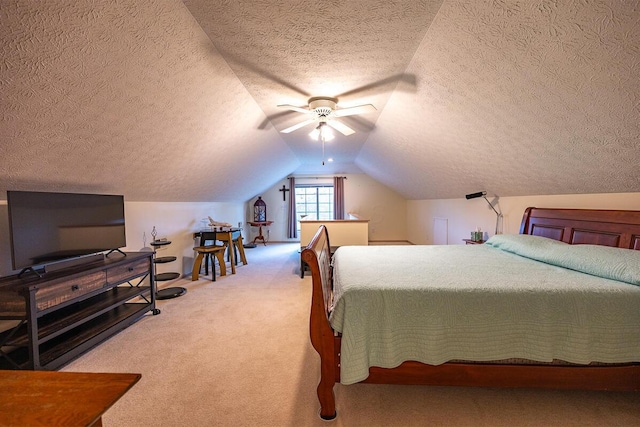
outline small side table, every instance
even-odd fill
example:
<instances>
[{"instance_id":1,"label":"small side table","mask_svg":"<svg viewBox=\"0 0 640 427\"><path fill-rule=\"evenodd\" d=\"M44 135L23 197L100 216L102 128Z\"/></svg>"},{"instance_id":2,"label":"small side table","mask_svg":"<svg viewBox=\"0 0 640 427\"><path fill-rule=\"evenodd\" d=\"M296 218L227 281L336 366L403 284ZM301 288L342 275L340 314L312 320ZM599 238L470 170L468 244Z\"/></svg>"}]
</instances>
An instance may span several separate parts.
<instances>
[{"instance_id":1,"label":"small side table","mask_svg":"<svg viewBox=\"0 0 640 427\"><path fill-rule=\"evenodd\" d=\"M251 226L258 227L259 227L259 234L255 239L254 237L253 243L255 244L257 240L261 240L266 247L266 244L265 239L262 233L262 226L267 226L271 225L274 221L263 221L261 222L248 222Z\"/></svg>"},{"instance_id":2,"label":"small side table","mask_svg":"<svg viewBox=\"0 0 640 427\"><path fill-rule=\"evenodd\" d=\"M476 241L469 239L463 239L463 240L466 244L467 245L485 244L485 240Z\"/></svg>"}]
</instances>

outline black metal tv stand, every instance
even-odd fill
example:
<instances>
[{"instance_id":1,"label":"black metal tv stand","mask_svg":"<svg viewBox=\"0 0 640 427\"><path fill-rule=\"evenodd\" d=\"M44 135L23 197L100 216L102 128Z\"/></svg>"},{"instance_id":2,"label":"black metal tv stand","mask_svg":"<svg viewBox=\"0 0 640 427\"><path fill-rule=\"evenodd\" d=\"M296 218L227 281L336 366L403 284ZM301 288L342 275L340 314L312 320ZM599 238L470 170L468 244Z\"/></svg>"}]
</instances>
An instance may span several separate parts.
<instances>
[{"instance_id":1,"label":"black metal tv stand","mask_svg":"<svg viewBox=\"0 0 640 427\"><path fill-rule=\"evenodd\" d=\"M23 275L28 272L32 272L33 274L37 275L38 278L42 278L43 277L44 269L41 269L40 272L34 268L32 267L26 267L28 268L23 268L17 276L18 278L22 278Z\"/></svg>"},{"instance_id":2,"label":"black metal tv stand","mask_svg":"<svg viewBox=\"0 0 640 427\"><path fill-rule=\"evenodd\" d=\"M135 252L123 257L105 258L95 261L47 272L40 278L32 275L22 278L16 275L0 278L0 320L15 324L11 329L0 331L0 369L56 370L77 356L141 319L148 311L158 315L159 310L155 308L155 286L151 252Z\"/></svg>"},{"instance_id":3,"label":"black metal tv stand","mask_svg":"<svg viewBox=\"0 0 640 427\"><path fill-rule=\"evenodd\" d=\"M126 256L126 253L119 249L113 249L108 252L107 252L105 256L107 257L114 252L117 252L123 255L124 256Z\"/></svg>"}]
</instances>

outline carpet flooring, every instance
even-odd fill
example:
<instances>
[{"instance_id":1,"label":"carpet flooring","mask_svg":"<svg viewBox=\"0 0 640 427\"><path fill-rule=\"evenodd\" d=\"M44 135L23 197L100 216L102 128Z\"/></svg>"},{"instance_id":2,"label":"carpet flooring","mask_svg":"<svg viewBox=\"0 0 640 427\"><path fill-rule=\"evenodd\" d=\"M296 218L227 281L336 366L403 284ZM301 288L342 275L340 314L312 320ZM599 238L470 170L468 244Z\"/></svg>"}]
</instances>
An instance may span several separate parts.
<instances>
[{"instance_id":1,"label":"carpet flooring","mask_svg":"<svg viewBox=\"0 0 640 427\"><path fill-rule=\"evenodd\" d=\"M360 384L335 387L338 417L332 422L323 421L317 416L319 407L315 391L319 378L319 359L309 341L308 324L311 283L310 276L300 279L298 244L271 244L246 250L249 265L237 267L237 274L220 277L213 283L210 274L192 282L189 278L168 282L164 286L183 286L189 291L179 298L158 301L159 315L150 315L66 365L62 371L103 372L134 372L142 374L142 379L103 416L106 427L172 426L491 426L640 426L640 393L599 392L378 385Z\"/></svg>"}]
</instances>

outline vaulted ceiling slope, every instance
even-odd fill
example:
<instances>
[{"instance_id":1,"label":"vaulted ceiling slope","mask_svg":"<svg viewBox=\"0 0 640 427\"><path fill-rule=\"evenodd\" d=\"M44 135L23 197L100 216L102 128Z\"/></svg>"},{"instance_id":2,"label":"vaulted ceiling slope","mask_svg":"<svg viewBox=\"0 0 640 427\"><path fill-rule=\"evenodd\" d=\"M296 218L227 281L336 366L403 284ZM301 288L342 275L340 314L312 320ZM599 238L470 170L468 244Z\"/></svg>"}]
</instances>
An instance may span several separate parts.
<instances>
[{"instance_id":1,"label":"vaulted ceiling slope","mask_svg":"<svg viewBox=\"0 0 640 427\"><path fill-rule=\"evenodd\" d=\"M121 193L129 200L188 201L245 201L290 174L366 173L409 199L454 198L482 189L501 196L640 191L640 84L637 76L640 53L640 6L638 1L586 0L561 2L518 0L491 1L477 0L402 1L376 0L295 1L275 0L119 0L60 2L3 1L0 10L0 141L0 196L8 189ZM278 132L305 119L304 115L276 107L280 104L305 106L312 96L338 97L338 108L371 103L378 111L339 119L357 132L326 143L324 156L335 160L323 166L321 145L308 137L312 124L286 135Z\"/></svg>"},{"instance_id":2,"label":"vaulted ceiling slope","mask_svg":"<svg viewBox=\"0 0 640 427\"><path fill-rule=\"evenodd\" d=\"M113 0L62 2L3 1L0 10L1 76L2 106L0 160L0 190L14 189L125 194L125 201L245 201L296 169L300 162L273 127L261 130L256 127L266 117L220 54L210 47L212 43L180 0Z\"/></svg>"}]
</instances>

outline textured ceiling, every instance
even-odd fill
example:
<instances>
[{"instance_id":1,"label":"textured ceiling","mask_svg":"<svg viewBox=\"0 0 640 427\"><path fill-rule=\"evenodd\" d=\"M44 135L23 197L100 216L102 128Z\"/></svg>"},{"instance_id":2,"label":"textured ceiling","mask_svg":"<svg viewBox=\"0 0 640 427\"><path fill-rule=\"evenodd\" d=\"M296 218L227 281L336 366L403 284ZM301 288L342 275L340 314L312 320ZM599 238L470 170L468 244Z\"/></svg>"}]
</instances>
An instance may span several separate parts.
<instances>
[{"instance_id":1,"label":"textured ceiling","mask_svg":"<svg viewBox=\"0 0 640 427\"><path fill-rule=\"evenodd\" d=\"M0 192L9 189L119 193L132 200L199 201L247 200L288 175L364 172L410 199L453 198L482 189L499 196L640 191L640 80L640 6L637 1L599 0L564 1L496 0L393 1L355 0L330 1L240 0L115 0L63 2L1 1L0 11ZM338 96L340 108L371 102L378 112L340 119L357 131L349 137L339 135L326 146L326 156L336 160L323 166L321 146L307 137L312 125L286 135L278 132L304 119L301 114L277 108L278 104L306 105L311 96Z\"/></svg>"},{"instance_id":2,"label":"textured ceiling","mask_svg":"<svg viewBox=\"0 0 640 427\"><path fill-rule=\"evenodd\" d=\"M321 96L338 97L338 107L347 107L369 103L376 107L377 113L339 119L355 130L355 134L345 137L335 132L337 138L326 146L327 157L334 158L334 164L323 167L321 145L308 137L313 125L281 136L302 162L298 173L354 172L354 162L393 90L400 81L415 83L416 77L404 72L438 10L442 1L373 1L368 0L346 1L230 1L184 0L185 4L213 43L215 50L221 54L275 127L281 130L307 119L304 115L277 107L280 103L304 107L310 97ZM408 91L415 93L415 84L411 84ZM265 123L254 123L261 129Z\"/></svg>"},{"instance_id":3,"label":"textured ceiling","mask_svg":"<svg viewBox=\"0 0 640 427\"><path fill-rule=\"evenodd\" d=\"M370 136L356 162L366 173L411 198L453 198L477 190L487 190L499 196L640 191L640 7L637 1L470 1L445 1L406 71L421 76L418 92L410 96L399 91L392 96L376 125L377 132Z\"/></svg>"},{"instance_id":4,"label":"textured ceiling","mask_svg":"<svg viewBox=\"0 0 640 427\"><path fill-rule=\"evenodd\" d=\"M32 189L56 191L79 191L124 194L127 200L202 201L246 200L297 167L300 162L274 129L258 130L255 124L264 119L264 114L222 57L211 48L209 40L181 1L107 1L43 2L1 0L0 19L2 113L0 159L0 182L3 189Z\"/></svg>"}]
</instances>

